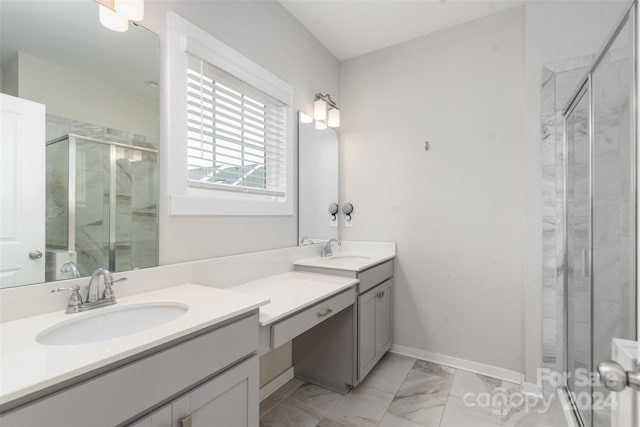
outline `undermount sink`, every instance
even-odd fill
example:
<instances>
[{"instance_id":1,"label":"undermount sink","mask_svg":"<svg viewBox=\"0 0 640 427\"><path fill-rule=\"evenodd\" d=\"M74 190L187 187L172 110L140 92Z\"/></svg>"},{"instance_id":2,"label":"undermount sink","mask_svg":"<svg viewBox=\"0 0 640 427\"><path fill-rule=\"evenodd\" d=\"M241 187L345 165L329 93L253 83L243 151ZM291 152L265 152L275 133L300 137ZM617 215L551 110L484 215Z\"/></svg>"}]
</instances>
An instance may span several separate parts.
<instances>
[{"instance_id":1,"label":"undermount sink","mask_svg":"<svg viewBox=\"0 0 640 427\"><path fill-rule=\"evenodd\" d=\"M190 309L187 305L176 302L152 302L118 307L97 309L93 312L84 313L79 317L64 321L42 331L36 338L36 342L47 345L74 345L90 343L125 336L161 325L184 315Z\"/></svg>"},{"instance_id":2,"label":"undermount sink","mask_svg":"<svg viewBox=\"0 0 640 427\"><path fill-rule=\"evenodd\" d=\"M326 259L329 261L365 261L371 259L371 257L352 255L336 255Z\"/></svg>"}]
</instances>

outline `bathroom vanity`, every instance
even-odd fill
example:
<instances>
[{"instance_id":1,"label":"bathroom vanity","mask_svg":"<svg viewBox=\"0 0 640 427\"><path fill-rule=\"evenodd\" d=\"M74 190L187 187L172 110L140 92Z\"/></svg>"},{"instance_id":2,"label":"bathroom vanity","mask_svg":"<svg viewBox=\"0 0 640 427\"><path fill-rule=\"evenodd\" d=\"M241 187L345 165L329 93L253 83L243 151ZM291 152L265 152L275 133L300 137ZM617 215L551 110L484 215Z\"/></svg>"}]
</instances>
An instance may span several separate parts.
<instances>
[{"instance_id":1,"label":"bathroom vanity","mask_svg":"<svg viewBox=\"0 0 640 427\"><path fill-rule=\"evenodd\" d=\"M221 425L254 426L258 424L258 308L269 301L264 298L238 294L219 289L189 284L136 295L123 299L117 306L71 316L63 313L52 313L5 323L2 327L2 393L0 407L0 423L4 426L59 426L72 427L128 425L145 426L209 426L212 419L219 420ZM53 324L60 328L85 316L94 316L118 310L134 309L145 304L168 303L184 304L189 309L183 315L165 324L135 333L106 340L76 344L41 344L42 331L48 332Z\"/></svg>"},{"instance_id":2,"label":"bathroom vanity","mask_svg":"<svg viewBox=\"0 0 640 427\"><path fill-rule=\"evenodd\" d=\"M316 254L315 247L289 249L256 255L250 254L128 273L129 282L145 286L163 281L168 272L208 286L182 284L121 297L115 305L75 314L66 314L62 305L56 311L1 322L0 422L1 426L130 426L165 427L210 426L212 418L227 426L257 426L259 413L259 356L292 340L293 362L297 377L343 393L360 382L388 349L392 340L393 289L392 282L395 245L391 242L383 251L375 252L376 244L351 252L343 250L328 258L315 257L301 259L294 268L315 270L265 274L242 280L238 265L272 265L274 261L290 268L297 253ZM211 271L233 284L223 290L213 286ZM43 297L51 285L24 291Z\"/></svg>"},{"instance_id":3,"label":"bathroom vanity","mask_svg":"<svg viewBox=\"0 0 640 427\"><path fill-rule=\"evenodd\" d=\"M395 249L395 243L374 243L344 242L342 247L331 257L315 257L298 260L294 264L296 270L328 274L358 279L356 312L357 316L356 332L357 342L355 353L357 365L357 378L352 385L356 385L362 381L382 357L391 347L393 340L393 284ZM297 351L294 341L294 358Z\"/></svg>"}]
</instances>

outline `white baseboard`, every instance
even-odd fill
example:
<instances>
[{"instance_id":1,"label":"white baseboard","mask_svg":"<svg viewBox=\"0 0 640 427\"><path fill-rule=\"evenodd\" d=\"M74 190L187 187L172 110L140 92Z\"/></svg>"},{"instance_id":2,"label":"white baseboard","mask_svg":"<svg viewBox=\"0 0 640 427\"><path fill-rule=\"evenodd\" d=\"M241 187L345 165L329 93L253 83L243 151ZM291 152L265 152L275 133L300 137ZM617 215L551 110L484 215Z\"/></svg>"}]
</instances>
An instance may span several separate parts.
<instances>
[{"instance_id":1,"label":"white baseboard","mask_svg":"<svg viewBox=\"0 0 640 427\"><path fill-rule=\"evenodd\" d=\"M515 383L522 384L523 380L523 374L518 372L490 365L449 356L439 354L395 344L391 348L391 352L451 367Z\"/></svg>"},{"instance_id":2,"label":"white baseboard","mask_svg":"<svg viewBox=\"0 0 640 427\"><path fill-rule=\"evenodd\" d=\"M261 401L273 393L285 384L285 383L294 378L294 367L292 366L281 374L276 377L268 383L263 386L259 391L259 400Z\"/></svg>"},{"instance_id":3,"label":"white baseboard","mask_svg":"<svg viewBox=\"0 0 640 427\"><path fill-rule=\"evenodd\" d=\"M524 393L534 395L540 397L542 397L543 393L543 389L542 386L534 383L525 382L523 381L521 385L521 391Z\"/></svg>"}]
</instances>

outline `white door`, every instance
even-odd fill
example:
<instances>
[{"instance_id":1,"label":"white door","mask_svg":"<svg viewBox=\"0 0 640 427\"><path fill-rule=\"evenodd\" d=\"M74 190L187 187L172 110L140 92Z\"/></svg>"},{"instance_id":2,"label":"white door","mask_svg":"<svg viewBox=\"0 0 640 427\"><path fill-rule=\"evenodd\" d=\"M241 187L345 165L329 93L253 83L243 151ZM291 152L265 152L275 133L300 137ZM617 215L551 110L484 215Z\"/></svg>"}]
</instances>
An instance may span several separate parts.
<instances>
[{"instance_id":1,"label":"white door","mask_svg":"<svg viewBox=\"0 0 640 427\"><path fill-rule=\"evenodd\" d=\"M45 105L0 93L0 188L1 192L0 215L0 288L33 283L43 282L45 277L45 121Z\"/></svg>"}]
</instances>

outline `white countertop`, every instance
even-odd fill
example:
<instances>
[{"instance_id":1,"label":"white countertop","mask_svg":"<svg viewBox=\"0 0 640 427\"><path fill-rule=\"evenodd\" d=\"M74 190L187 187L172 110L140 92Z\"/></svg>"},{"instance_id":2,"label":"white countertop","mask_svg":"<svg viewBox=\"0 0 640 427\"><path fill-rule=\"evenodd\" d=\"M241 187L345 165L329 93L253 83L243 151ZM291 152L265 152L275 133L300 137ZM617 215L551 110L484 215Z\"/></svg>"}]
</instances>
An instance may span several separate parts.
<instances>
[{"instance_id":1,"label":"white countertop","mask_svg":"<svg viewBox=\"0 0 640 427\"><path fill-rule=\"evenodd\" d=\"M328 297L334 295L359 283L358 279L307 272L288 272L252 281L226 289L235 292L267 298L272 302L260 307L260 326L267 326L277 321Z\"/></svg>"},{"instance_id":2,"label":"white countertop","mask_svg":"<svg viewBox=\"0 0 640 427\"><path fill-rule=\"evenodd\" d=\"M241 294L221 289L191 284L185 284L155 291L138 294L119 299L115 305L78 314L65 314L62 310L0 324L0 405L11 401L149 349L253 310L268 303L269 299L257 294L251 295ZM151 302L178 302L189 306L189 310L183 315L162 325L129 335L81 345L46 345L38 343L35 338L42 331L56 324L70 319L128 305Z\"/></svg>"},{"instance_id":3,"label":"white countertop","mask_svg":"<svg viewBox=\"0 0 640 427\"><path fill-rule=\"evenodd\" d=\"M318 256L303 259L295 261L293 265L300 266L322 268L359 272L396 257L396 247L394 242L369 242L343 241L341 246L333 244L333 255L325 258Z\"/></svg>"}]
</instances>

